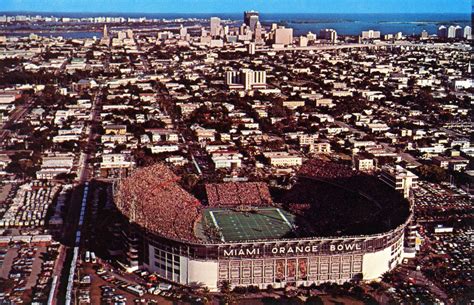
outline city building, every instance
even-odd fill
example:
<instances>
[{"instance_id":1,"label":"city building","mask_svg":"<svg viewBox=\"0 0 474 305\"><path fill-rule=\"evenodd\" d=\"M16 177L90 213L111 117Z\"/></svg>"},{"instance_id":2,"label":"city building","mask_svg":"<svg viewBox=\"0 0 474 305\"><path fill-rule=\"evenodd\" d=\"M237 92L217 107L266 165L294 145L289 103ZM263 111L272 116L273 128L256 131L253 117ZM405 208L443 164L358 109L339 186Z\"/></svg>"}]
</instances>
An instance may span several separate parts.
<instances>
[{"instance_id":1,"label":"city building","mask_svg":"<svg viewBox=\"0 0 474 305\"><path fill-rule=\"evenodd\" d=\"M446 26L442 25L438 28L437 33L438 38L444 39L442 38L448 38L448 30Z\"/></svg>"},{"instance_id":2,"label":"city building","mask_svg":"<svg viewBox=\"0 0 474 305\"><path fill-rule=\"evenodd\" d=\"M243 90L261 89L266 88L266 71L255 71L248 69L242 69L239 71L226 71L226 85L231 89L245 89Z\"/></svg>"},{"instance_id":3,"label":"city building","mask_svg":"<svg viewBox=\"0 0 474 305\"><path fill-rule=\"evenodd\" d=\"M291 45L293 42L293 28L288 28L280 27L275 30L274 34L275 40L274 38L274 43L278 45Z\"/></svg>"},{"instance_id":4,"label":"city building","mask_svg":"<svg viewBox=\"0 0 474 305\"><path fill-rule=\"evenodd\" d=\"M260 22L257 22L256 27L255 25L254 38L255 43L260 44L262 44L264 41L262 36L263 34L262 27Z\"/></svg>"},{"instance_id":5,"label":"city building","mask_svg":"<svg viewBox=\"0 0 474 305\"><path fill-rule=\"evenodd\" d=\"M466 26L464 29L463 36L464 39L471 40L472 38L472 28L470 26Z\"/></svg>"},{"instance_id":6,"label":"city building","mask_svg":"<svg viewBox=\"0 0 474 305\"><path fill-rule=\"evenodd\" d=\"M447 38L456 38L457 26L452 25L450 26L449 26L447 31L448 35L447 33Z\"/></svg>"},{"instance_id":7,"label":"city building","mask_svg":"<svg viewBox=\"0 0 474 305\"><path fill-rule=\"evenodd\" d=\"M427 31L425 30L424 29L421 33L421 39L425 39L429 38L429 35Z\"/></svg>"},{"instance_id":8,"label":"city building","mask_svg":"<svg viewBox=\"0 0 474 305\"><path fill-rule=\"evenodd\" d=\"M219 17L211 17L210 20L210 33L211 37L215 37L220 36L221 26L221 21Z\"/></svg>"},{"instance_id":9,"label":"city building","mask_svg":"<svg viewBox=\"0 0 474 305\"><path fill-rule=\"evenodd\" d=\"M254 32L257 24L259 21L259 12L255 11L251 10L253 11L245 11L244 14L244 23L249 27L252 32Z\"/></svg>"},{"instance_id":10,"label":"city building","mask_svg":"<svg viewBox=\"0 0 474 305\"><path fill-rule=\"evenodd\" d=\"M247 49L248 47L248 52L250 55L254 55L256 51L256 44L253 42L252 42L248 44Z\"/></svg>"},{"instance_id":11,"label":"city building","mask_svg":"<svg viewBox=\"0 0 474 305\"><path fill-rule=\"evenodd\" d=\"M417 188L418 178L416 175L409 171L398 165L392 166L387 165L382 167L381 180L394 189L402 193L405 198L409 198L412 190Z\"/></svg>"},{"instance_id":12,"label":"city building","mask_svg":"<svg viewBox=\"0 0 474 305\"><path fill-rule=\"evenodd\" d=\"M361 34L362 39L380 39L381 36L380 31L369 30L367 31L362 31L362 36Z\"/></svg>"},{"instance_id":13,"label":"city building","mask_svg":"<svg viewBox=\"0 0 474 305\"><path fill-rule=\"evenodd\" d=\"M319 35L320 38L323 39L328 40L332 43L336 43L338 39L338 38L336 30L332 29L321 29Z\"/></svg>"}]
</instances>

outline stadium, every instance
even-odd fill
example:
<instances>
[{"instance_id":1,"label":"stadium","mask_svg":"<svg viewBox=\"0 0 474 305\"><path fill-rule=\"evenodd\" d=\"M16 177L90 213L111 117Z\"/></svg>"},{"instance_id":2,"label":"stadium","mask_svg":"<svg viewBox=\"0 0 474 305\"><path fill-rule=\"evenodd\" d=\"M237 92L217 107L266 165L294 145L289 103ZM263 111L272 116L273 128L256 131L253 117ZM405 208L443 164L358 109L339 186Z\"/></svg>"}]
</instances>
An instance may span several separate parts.
<instances>
[{"instance_id":1,"label":"stadium","mask_svg":"<svg viewBox=\"0 0 474 305\"><path fill-rule=\"evenodd\" d=\"M222 283L227 282L233 287L254 285L264 289L270 285L276 288L288 285L306 285L328 282L342 283L353 280L371 280L394 268L403 258L405 228L411 220L412 212L411 205L403 196L374 177L335 163L312 160L303 165L292 188L288 190L270 191L267 184L260 182L210 183L203 186L204 197L199 200L180 186L178 177L164 165L158 164L137 170L130 176L117 183L114 189L114 201L123 221L123 262L130 268L145 268L166 280L188 286L206 286L212 291L217 291Z\"/></svg>"}]
</instances>

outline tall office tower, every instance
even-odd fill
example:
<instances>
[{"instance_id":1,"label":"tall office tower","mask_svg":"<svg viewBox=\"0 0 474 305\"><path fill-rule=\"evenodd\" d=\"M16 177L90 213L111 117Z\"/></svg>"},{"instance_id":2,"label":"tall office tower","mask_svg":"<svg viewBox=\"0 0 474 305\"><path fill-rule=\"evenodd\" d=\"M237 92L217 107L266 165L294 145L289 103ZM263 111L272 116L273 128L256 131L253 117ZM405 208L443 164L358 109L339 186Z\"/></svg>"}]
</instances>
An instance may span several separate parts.
<instances>
[{"instance_id":1,"label":"tall office tower","mask_svg":"<svg viewBox=\"0 0 474 305\"><path fill-rule=\"evenodd\" d=\"M256 27L255 25L254 38L255 43L259 44L263 42L262 33L262 27L260 23L261 22L257 22Z\"/></svg>"},{"instance_id":2,"label":"tall office tower","mask_svg":"<svg viewBox=\"0 0 474 305\"><path fill-rule=\"evenodd\" d=\"M472 37L472 28L470 26L466 26L464 29L463 37L466 39L470 40Z\"/></svg>"},{"instance_id":3,"label":"tall office tower","mask_svg":"<svg viewBox=\"0 0 474 305\"><path fill-rule=\"evenodd\" d=\"M274 43L277 44L287 45L291 45L293 41L293 29L291 28L287 28L281 27L275 30L275 32Z\"/></svg>"},{"instance_id":4,"label":"tall office tower","mask_svg":"<svg viewBox=\"0 0 474 305\"><path fill-rule=\"evenodd\" d=\"M447 38L448 36L448 31L446 27L447 26L442 25L438 28L437 32L437 36L440 38Z\"/></svg>"},{"instance_id":5,"label":"tall office tower","mask_svg":"<svg viewBox=\"0 0 474 305\"><path fill-rule=\"evenodd\" d=\"M216 17L211 17L210 20L210 33L212 37L214 37L219 36L220 32L220 22L221 22L220 18Z\"/></svg>"},{"instance_id":6,"label":"tall office tower","mask_svg":"<svg viewBox=\"0 0 474 305\"><path fill-rule=\"evenodd\" d=\"M181 40L186 40L187 38L187 28L185 27L183 27L182 23L180 27L180 33L179 31L180 37Z\"/></svg>"},{"instance_id":7,"label":"tall office tower","mask_svg":"<svg viewBox=\"0 0 474 305\"><path fill-rule=\"evenodd\" d=\"M257 24L259 21L259 16L251 16L250 18L250 22L249 26L251 31L254 32Z\"/></svg>"},{"instance_id":8,"label":"tall office tower","mask_svg":"<svg viewBox=\"0 0 474 305\"><path fill-rule=\"evenodd\" d=\"M208 33L204 27L202 27L201 30L201 37L205 37L208 36Z\"/></svg>"},{"instance_id":9,"label":"tall office tower","mask_svg":"<svg viewBox=\"0 0 474 305\"><path fill-rule=\"evenodd\" d=\"M108 32L107 25L104 25L103 30L103 38L107 39L108 37Z\"/></svg>"},{"instance_id":10,"label":"tall office tower","mask_svg":"<svg viewBox=\"0 0 474 305\"><path fill-rule=\"evenodd\" d=\"M451 26L450 25L448 29L448 33L447 37L450 38L455 38L456 32L456 27L452 25Z\"/></svg>"},{"instance_id":11,"label":"tall office tower","mask_svg":"<svg viewBox=\"0 0 474 305\"><path fill-rule=\"evenodd\" d=\"M256 25L259 20L259 13L255 11L251 10L253 11L245 11L244 14L244 23L249 26L252 31L254 31Z\"/></svg>"},{"instance_id":12,"label":"tall office tower","mask_svg":"<svg viewBox=\"0 0 474 305\"><path fill-rule=\"evenodd\" d=\"M308 32L307 37L309 42L310 41L315 41L317 37L316 34L312 33L313 32Z\"/></svg>"},{"instance_id":13,"label":"tall office tower","mask_svg":"<svg viewBox=\"0 0 474 305\"><path fill-rule=\"evenodd\" d=\"M128 29L126 32L126 35L128 39L133 39L133 34L134 34L132 29Z\"/></svg>"},{"instance_id":14,"label":"tall office tower","mask_svg":"<svg viewBox=\"0 0 474 305\"><path fill-rule=\"evenodd\" d=\"M320 34L319 36L323 39L329 40L333 43L337 42L337 32L333 29L322 29L320 30Z\"/></svg>"}]
</instances>

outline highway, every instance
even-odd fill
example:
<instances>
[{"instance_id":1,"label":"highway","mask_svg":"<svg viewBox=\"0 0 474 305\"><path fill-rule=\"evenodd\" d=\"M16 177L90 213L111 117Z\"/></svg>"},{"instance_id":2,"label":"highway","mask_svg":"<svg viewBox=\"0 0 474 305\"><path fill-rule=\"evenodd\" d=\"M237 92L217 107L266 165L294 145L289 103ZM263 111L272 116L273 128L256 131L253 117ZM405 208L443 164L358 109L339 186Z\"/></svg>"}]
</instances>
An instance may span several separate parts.
<instances>
[{"instance_id":1,"label":"highway","mask_svg":"<svg viewBox=\"0 0 474 305\"><path fill-rule=\"evenodd\" d=\"M335 50L357 48L355 49L367 48L390 47L398 47L402 46L409 47L418 47L430 49L448 49L469 51L473 48L468 45L459 45L437 44L411 43L404 41L397 41L393 43L382 42L375 44L362 44L358 43L340 44L328 44L316 45L304 47L295 47L275 48L271 48L265 47L256 49L256 52L284 51L314 51Z\"/></svg>"},{"instance_id":2,"label":"highway","mask_svg":"<svg viewBox=\"0 0 474 305\"><path fill-rule=\"evenodd\" d=\"M77 233L80 228L80 223L79 223L81 212L84 209L82 203L84 199L84 184L89 181L91 170L88 163L91 153L88 148L87 151L81 153L79 160L78 173L77 181L72 192L64 225L62 239L62 243L65 247L65 256L69 258L65 262L60 280L57 298L59 304L65 304L66 294L66 289L68 284L69 274L74 266L72 265L74 255L73 251L77 246ZM95 135L93 126L98 123L101 96L99 92L93 99L91 114L91 124L86 128L87 139L87 143L86 147L94 147Z\"/></svg>"}]
</instances>

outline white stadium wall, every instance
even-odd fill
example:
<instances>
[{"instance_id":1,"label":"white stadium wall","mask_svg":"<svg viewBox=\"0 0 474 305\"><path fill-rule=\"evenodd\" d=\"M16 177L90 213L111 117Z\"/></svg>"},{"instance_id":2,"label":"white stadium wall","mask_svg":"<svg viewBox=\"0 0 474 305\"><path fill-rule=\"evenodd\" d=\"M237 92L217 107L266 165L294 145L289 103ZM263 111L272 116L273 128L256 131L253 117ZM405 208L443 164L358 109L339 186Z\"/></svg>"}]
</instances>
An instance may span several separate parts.
<instances>
[{"instance_id":1,"label":"white stadium wall","mask_svg":"<svg viewBox=\"0 0 474 305\"><path fill-rule=\"evenodd\" d=\"M193 286L206 286L212 291L217 290L218 276L218 263L214 261L203 261L189 260L187 268L188 274L188 285Z\"/></svg>"},{"instance_id":2,"label":"white stadium wall","mask_svg":"<svg viewBox=\"0 0 474 305\"><path fill-rule=\"evenodd\" d=\"M363 259L363 276L364 280L372 280L377 278L384 273L389 270L389 263L391 256L391 251L390 247L383 250L374 253L370 253L364 254Z\"/></svg>"},{"instance_id":3,"label":"white stadium wall","mask_svg":"<svg viewBox=\"0 0 474 305\"><path fill-rule=\"evenodd\" d=\"M363 280L374 280L378 278L386 272L391 270L399 263L400 263L403 257L402 253L403 249L403 243L404 235L402 235L399 240L395 243L380 251L369 253L364 254L363 259Z\"/></svg>"}]
</instances>

